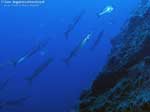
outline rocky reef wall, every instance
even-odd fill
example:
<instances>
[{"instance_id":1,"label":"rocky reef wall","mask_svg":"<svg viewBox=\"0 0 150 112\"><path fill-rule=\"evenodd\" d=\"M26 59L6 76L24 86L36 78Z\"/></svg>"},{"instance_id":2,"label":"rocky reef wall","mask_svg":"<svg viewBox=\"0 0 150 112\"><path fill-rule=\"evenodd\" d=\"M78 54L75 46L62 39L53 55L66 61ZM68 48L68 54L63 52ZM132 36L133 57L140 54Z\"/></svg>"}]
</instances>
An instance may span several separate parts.
<instances>
[{"instance_id":1,"label":"rocky reef wall","mask_svg":"<svg viewBox=\"0 0 150 112\"><path fill-rule=\"evenodd\" d=\"M95 80L92 85L91 89L85 92L81 95L80 108L80 112L150 112L150 91L150 77L150 1L148 0L141 0L141 5L136 9L134 14L132 15L127 24L121 32L111 41L112 45L113 46L110 54L109 57L108 63L107 63L102 71Z\"/></svg>"}]
</instances>

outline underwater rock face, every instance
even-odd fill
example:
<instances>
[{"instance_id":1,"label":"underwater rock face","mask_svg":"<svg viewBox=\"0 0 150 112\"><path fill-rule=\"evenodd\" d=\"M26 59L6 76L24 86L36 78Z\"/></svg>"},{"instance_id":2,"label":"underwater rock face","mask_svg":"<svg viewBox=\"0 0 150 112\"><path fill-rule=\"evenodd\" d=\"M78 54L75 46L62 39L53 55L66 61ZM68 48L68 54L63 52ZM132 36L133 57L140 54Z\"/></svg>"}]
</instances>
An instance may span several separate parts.
<instances>
[{"instance_id":1,"label":"underwater rock face","mask_svg":"<svg viewBox=\"0 0 150 112\"><path fill-rule=\"evenodd\" d=\"M98 76L94 82L90 90L83 94L80 99L80 112L150 112L150 2L147 0L141 0L141 5L137 8L135 12L129 20L127 24L117 37L115 37L112 41L112 45L113 47L111 53L110 53L108 62L105 66L103 70Z\"/></svg>"},{"instance_id":2,"label":"underwater rock face","mask_svg":"<svg viewBox=\"0 0 150 112\"><path fill-rule=\"evenodd\" d=\"M145 60L142 61L135 65L130 68L128 73L126 77L121 79L115 86L108 91L102 94L95 96L96 97L91 96L87 97L85 101L85 99L83 100L82 98L80 105L80 112L149 112L150 110L150 66L149 64L145 64Z\"/></svg>"},{"instance_id":3,"label":"underwater rock face","mask_svg":"<svg viewBox=\"0 0 150 112\"><path fill-rule=\"evenodd\" d=\"M106 90L112 87L122 78L127 74L129 68L144 59L144 57L149 56L150 54L150 4L148 9L147 4L142 7L144 8L139 7L135 13L130 19L127 25L124 29L116 38L112 40L112 44L113 46L108 62L104 68L104 69L97 78L94 82L92 87L92 91L95 93L93 94L102 93L106 91ZM142 11L140 10L141 8L142 10Z\"/></svg>"}]
</instances>

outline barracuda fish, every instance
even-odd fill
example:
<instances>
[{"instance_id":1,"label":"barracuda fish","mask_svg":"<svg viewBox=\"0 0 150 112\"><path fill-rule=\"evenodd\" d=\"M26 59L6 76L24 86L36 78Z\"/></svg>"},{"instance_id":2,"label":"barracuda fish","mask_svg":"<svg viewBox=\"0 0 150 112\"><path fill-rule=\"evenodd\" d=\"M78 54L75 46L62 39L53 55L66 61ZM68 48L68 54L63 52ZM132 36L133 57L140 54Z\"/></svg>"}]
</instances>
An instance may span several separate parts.
<instances>
[{"instance_id":1,"label":"barracuda fish","mask_svg":"<svg viewBox=\"0 0 150 112\"><path fill-rule=\"evenodd\" d=\"M82 11L81 11L79 15L75 17L74 21L72 22L74 23L69 24L68 27L67 31L65 32L65 36L67 40L69 38L69 34L73 31L76 26L80 21L82 17L85 13L85 10L84 10Z\"/></svg>"},{"instance_id":2,"label":"barracuda fish","mask_svg":"<svg viewBox=\"0 0 150 112\"><path fill-rule=\"evenodd\" d=\"M13 76L9 77L0 85L0 90L1 92L4 88L5 90L5 88L8 84L9 82L12 77Z\"/></svg>"},{"instance_id":3,"label":"barracuda fish","mask_svg":"<svg viewBox=\"0 0 150 112\"><path fill-rule=\"evenodd\" d=\"M22 97L18 99L10 101L6 101L5 105L6 104L8 106L14 106L21 105L27 100L31 97L29 96L24 96L26 97Z\"/></svg>"},{"instance_id":4,"label":"barracuda fish","mask_svg":"<svg viewBox=\"0 0 150 112\"><path fill-rule=\"evenodd\" d=\"M93 50L97 47L100 42L102 37L103 37L104 33L104 30L103 30L98 34L97 38L94 43L92 47L91 46L91 50Z\"/></svg>"},{"instance_id":5,"label":"barracuda fish","mask_svg":"<svg viewBox=\"0 0 150 112\"><path fill-rule=\"evenodd\" d=\"M103 11L102 11L96 15L99 17L100 17L105 14L111 13L114 9L112 6L108 6L104 8Z\"/></svg>"},{"instance_id":6,"label":"barracuda fish","mask_svg":"<svg viewBox=\"0 0 150 112\"><path fill-rule=\"evenodd\" d=\"M44 71L53 60L51 59L53 58L48 58L48 59L36 68L36 69L31 76L25 78L25 80L27 80L31 85L32 83L32 82L35 78L39 76L40 73Z\"/></svg>"},{"instance_id":7,"label":"barracuda fish","mask_svg":"<svg viewBox=\"0 0 150 112\"><path fill-rule=\"evenodd\" d=\"M22 97L18 99L14 100L12 100L4 101L0 103L0 109L14 107L15 107L25 104L23 103L31 97L29 96L24 96L26 97Z\"/></svg>"},{"instance_id":8,"label":"barracuda fish","mask_svg":"<svg viewBox=\"0 0 150 112\"><path fill-rule=\"evenodd\" d=\"M48 43L48 41L43 41L45 42L42 42L37 46L30 51L26 54L18 59L19 60L13 61L11 61L11 65L12 64L15 66L19 64L24 62L24 61L28 59L34 55L38 52L41 51L45 46L46 48L46 46Z\"/></svg>"},{"instance_id":9,"label":"barracuda fish","mask_svg":"<svg viewBox=\"0 0 150 112\"><path fill-rule=\"evenodd\" d=\"M70 54L64 61L66 64L69 64L70 60L76 55L77 55L78 51L88 42L92 35L92 33L88 33L86 37L76 46L78 47L76 47L72 50Z\"/></svg>"}]
</instances>

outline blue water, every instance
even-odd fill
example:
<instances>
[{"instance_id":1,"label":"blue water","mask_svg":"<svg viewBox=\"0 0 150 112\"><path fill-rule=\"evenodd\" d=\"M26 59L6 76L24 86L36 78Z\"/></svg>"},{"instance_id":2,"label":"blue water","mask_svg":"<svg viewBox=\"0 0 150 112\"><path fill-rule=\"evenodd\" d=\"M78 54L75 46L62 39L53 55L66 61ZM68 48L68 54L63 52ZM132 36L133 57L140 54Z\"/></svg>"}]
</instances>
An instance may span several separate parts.
<instances>
[{"instance_id":1,"label":"blue water","mask_svg":"<svg viewBox=\"0 0 150 112\"><path fill-rule=\"evenodd\" d=\"M50 38L48 46L42 50L42 54L41 51L24 62L14 67L10 65L5 66L0 69L0 82L3 82L8 76L13 76L7 85L4 90L0 91L0 102L8 100L12 100L20 97L30 95L28 96L32 96L25 102L23 106L17 106L12 109L2 109L1 112L70 112L75 106L78 101L80 95L83 90L89 88L92 82L96 77L106 62L111 48L110 40L118 34L121 30L121 28L125 21L130 17L132 13L134 8L138 5L138 0L107 0L103 1L99 0L73 0L48 0L43 6L39 7L0 7L0 63L4 64L12 60L20 57L30 50L42 40ZM72 49L78 45L78 44L89 32L93 32L92 38L90 40L78 53L71 61L68 67L63 61L64 58L68 56ZM32 86L28 85L24 78L25 77L31 75L38 65L39 65L49 57L53 57L53 61L33 82ZM71 33L68 40L65 39L64 32L67 30L68 24L72 23L74 17L78 15L84 9L86 13ZM96 14L105 7L108 5L112 5L114 7L114 11L112 13L105 15L101 18L97 18ZM96 36L104 28L105 33L99 45L95 48L94 52L89 49L93 44Z\"/></svg>"}]
</instances>

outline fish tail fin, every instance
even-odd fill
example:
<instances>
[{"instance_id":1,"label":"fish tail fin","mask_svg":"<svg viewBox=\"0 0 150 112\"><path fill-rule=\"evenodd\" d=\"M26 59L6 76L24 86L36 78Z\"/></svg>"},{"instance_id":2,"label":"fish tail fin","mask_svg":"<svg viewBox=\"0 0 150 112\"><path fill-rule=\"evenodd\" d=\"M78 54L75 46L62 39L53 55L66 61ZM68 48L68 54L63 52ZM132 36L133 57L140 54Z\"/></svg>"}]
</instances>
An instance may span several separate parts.
<instances>
[{"instance_id":1,"label":"fish tail fin","mask_svg":"<svg viewBox=\"0 0 150 112\"><path fill-rule=\"evenodd\" d=\"M10 63L12 65L15 67L17 66L17 61L13 60L11 60Z\"/></svg>"},{"instance_id":2,"label":"fish tail fin","mask_svg":"<svg viewBox=\"0 0 150 112\"><path fill-rule=\"evenodd\" d=\"M99 18L100 17L99 13L96 13L96 16Z\"/></svg>"},{"instance_id":3,"label":"fish tail fin","mask_svg":"<svg viewBox=\"0 0 150 112\"><path fill-rule=\"evenodd\" d=\"M98 13L96 14L99 19L102 15L101 13L100 13Z\"/></svg>"},{"instance_id":4,"label":"fish tail fin","mask_svg":"<svg viewBox=\"0 0 150 112\"><path fill-rule=\"evenodd\" d=\"M24 78L24 81L25 79L28 83L28 84L32 86L32 82L33 82L32 78L28 77Z\"/></svg>"}]
</instances>

